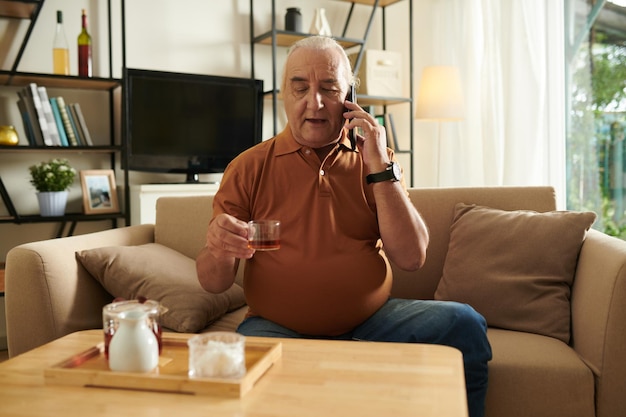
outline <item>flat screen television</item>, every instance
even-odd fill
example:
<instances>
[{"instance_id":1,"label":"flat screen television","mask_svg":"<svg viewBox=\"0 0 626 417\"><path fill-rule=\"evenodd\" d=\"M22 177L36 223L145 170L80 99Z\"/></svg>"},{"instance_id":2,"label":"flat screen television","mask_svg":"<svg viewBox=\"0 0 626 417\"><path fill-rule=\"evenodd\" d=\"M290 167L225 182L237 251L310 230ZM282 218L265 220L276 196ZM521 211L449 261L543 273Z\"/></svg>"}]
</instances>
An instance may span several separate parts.
<instances>
[{"instance_id":1,"label":"flat screen television","mask_svg":"<svg viewBox=\"0 0 626 417\"><path fill-rule=\"evenodd\" d=\"M124 72L124 100L126 147L126 163L128 169L137 171L186 174L186 182L198 182L199 174L223 172L229 162L242 151L260 142L262 138L263 81L253 79L144 70L127 68Z\"/></svg>"}]
</instances>

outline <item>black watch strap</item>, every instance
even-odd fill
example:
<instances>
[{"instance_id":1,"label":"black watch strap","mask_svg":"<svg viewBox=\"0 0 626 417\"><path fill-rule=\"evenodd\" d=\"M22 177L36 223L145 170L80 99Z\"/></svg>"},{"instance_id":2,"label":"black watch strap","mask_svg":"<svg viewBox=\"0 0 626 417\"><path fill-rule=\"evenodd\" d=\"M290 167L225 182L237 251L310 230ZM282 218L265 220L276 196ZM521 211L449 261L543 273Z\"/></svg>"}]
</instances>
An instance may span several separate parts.
<instances>
[{"instance_id":1,"label":"black watch strap","mask_svg":"<svg viewBox=\"0 0 626 417\"><path fill-rule=\"evenodd\" d=\"M395 162L390 162L386 170L381 172L375 173L370 174L366 176L366 180L367 184L378 183L376 182L393 181L398 181L401 179L397 176L396 171L400 171L395 167L397 166Z\"/></svg>"}]
</instances>

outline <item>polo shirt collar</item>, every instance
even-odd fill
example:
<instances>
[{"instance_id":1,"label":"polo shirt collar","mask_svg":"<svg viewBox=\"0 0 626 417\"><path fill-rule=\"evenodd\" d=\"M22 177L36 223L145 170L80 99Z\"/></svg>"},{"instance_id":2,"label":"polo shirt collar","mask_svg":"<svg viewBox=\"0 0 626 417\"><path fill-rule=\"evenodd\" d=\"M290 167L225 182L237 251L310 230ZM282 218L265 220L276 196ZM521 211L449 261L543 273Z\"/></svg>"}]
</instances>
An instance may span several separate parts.
<instances>
[{"instance_id":1,"label":"polo shirt collar","mask_svg":"<svg viewBox=\"0 0 626 417\"><path fill-rule=\"evenodd\" d=\"M304 146L298 143L293 136L290 127L288 123L284 130L278 134L275 139L276 149L275 156L283 155L291 153L295 153L301 150ZM350 142L347 135L347 129L344 128L342 131L342 136L339 142L339 144L347 150L352 150ZM358 152L358 148L356 151Z\"/></svg>"}]
</instances>

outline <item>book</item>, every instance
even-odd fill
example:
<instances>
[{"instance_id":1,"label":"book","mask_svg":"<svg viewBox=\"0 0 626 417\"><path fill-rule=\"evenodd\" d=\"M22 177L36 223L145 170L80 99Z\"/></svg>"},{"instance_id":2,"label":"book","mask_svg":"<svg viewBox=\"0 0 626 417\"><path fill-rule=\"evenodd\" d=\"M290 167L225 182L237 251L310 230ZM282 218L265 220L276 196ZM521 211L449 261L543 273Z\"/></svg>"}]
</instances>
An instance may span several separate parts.
<instances>
[{"instance_id":1,"label":"book","mask_svg":"<svg viewBox=\"0 0 626 417\"><path fill-rule=\"evenodd\" d=\"M37 88L40 98L44 115L45 117L49 132L51 141L53 146L61 146L61 143L58 128L52 112L51 104L49 100L46 87L42 86L38 86Z\"/></svg>"},{"instance_id":2,"label":"book","mask_svg":"<svg viewBox=\"0 0 626 417\"><path fill-rule=\"evenodd\" d=\"M66 104L63 97L57 97L56 99L59 109L60 114L65 128L69 146L78 146L78 141L76 136L76 132L71 120Z\"/></svg>"},{"instance_id":3,"label":"book","mask_svg":"<svg viewBox=\"0 0 626 417\"><path fill-rule=\"evenodd\" d=\"M48 146L53 146L54 144L52 139L46 118L44 112L41 100L37 87L37 83L30 83L27 88L28 97L32 100L35 111L37 116L37 120L42 133L43 143Z\"/></svg>"},{"instance_id":4,"label":"book","mask_svg":"<svg viewBox=\"0 0 626 417\"><path fill-rule=\"evenodd\" d=\"M43 146L44 144L42 133L39 124L37 116L32 99L29 96L25 88L22 90L18 91L18 95L19 99L23 102L27 112L30 129L33 135L34 141L33 146Z\"/></svg>"},{"instance_id":5,"label":"book","mask_svg":"<svg viewBox=\"0 0 626 417\"><path fill-rule=\"evenodd\" d=\"M19 217L10 197L7 191L1 178L0 179L0 195L9 214L11 216L14 218L18 218Z\"/></svg>"},{"instance_id":6,"label":"book","mask_svg":"<svg viewBox=\"0 0 626 417\"><path fill-rule=\"evenodd\" d=\"M66 105L68 112L68 114L75 131L77 141L79 146L85 146L86 144L85 137L83 132L81 128L76 113L75 108L71 103Z\"/></svg>"},{"instance_id":7,"label":"book","mask_svg":"<svg viewBox=\"0 0 626 417\"><path fill-rule=\"evenodd\" d=\"M50 98L50 103L59 134L61 145L65 147L69 146L69 142L67 136L66 130L61 116L58 104L57 98L53 97L54 98Z\"/></svg>"},{"instance_id":8,"label":"book","mask_svg":"<svg viewBox=\"0 0 626 417\"><path fill-rule=\"evenodd\" d=\"M28 142L30 146L35 146L36 142L32 128L32 124L31 123L29 114L25 103L20 97L17 102L18 107L22 120L24 129Z\"/></svg>"},{"instance_id":9,"label":"book","mask_svg":"<svg viewBox=\"0 0 626 417\"><path fill-rule=\"evenodd\" d=\"M396 132L393 120L392 114L386 112L385 117L385 125L387 136L388 147L395 151L398 150Z\"/></svg>"},{"instance_id":10,"label":"book","mask_svg":"<svg viewBox=\"0 0 626 417\"><path fill-rule=\"evenodd\" d=\"M78 121L79 127L84 137L84 145L93 146L93 142L88 128L83 115L80 103L73 103L72 106L76 114Z\"/></svg>"}]
</instances>

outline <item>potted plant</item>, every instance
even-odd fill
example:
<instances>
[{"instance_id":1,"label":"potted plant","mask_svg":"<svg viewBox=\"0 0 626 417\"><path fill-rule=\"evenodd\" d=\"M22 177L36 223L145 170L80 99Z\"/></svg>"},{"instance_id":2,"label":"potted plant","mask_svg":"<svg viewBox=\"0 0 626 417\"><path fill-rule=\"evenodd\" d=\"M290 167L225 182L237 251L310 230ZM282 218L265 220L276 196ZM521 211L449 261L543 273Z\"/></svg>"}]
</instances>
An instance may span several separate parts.
<instances>
[{"instance_id":1,"label":"potted plant","mask_svg":"<svg viewBox=\"0 0 626 417\"><path fill-rule=\"evenodd\" d=\"M40 208L40 214L43 216L61 216L65 214L65 209L67 201L68 189L74 181L76 174L76 170L70 166L69 161L66 159L55 158L48 161L38 163L29 167L31 178L30 183L35 187L38 192L37 196Z\"/></svg>"}]
</instances>

